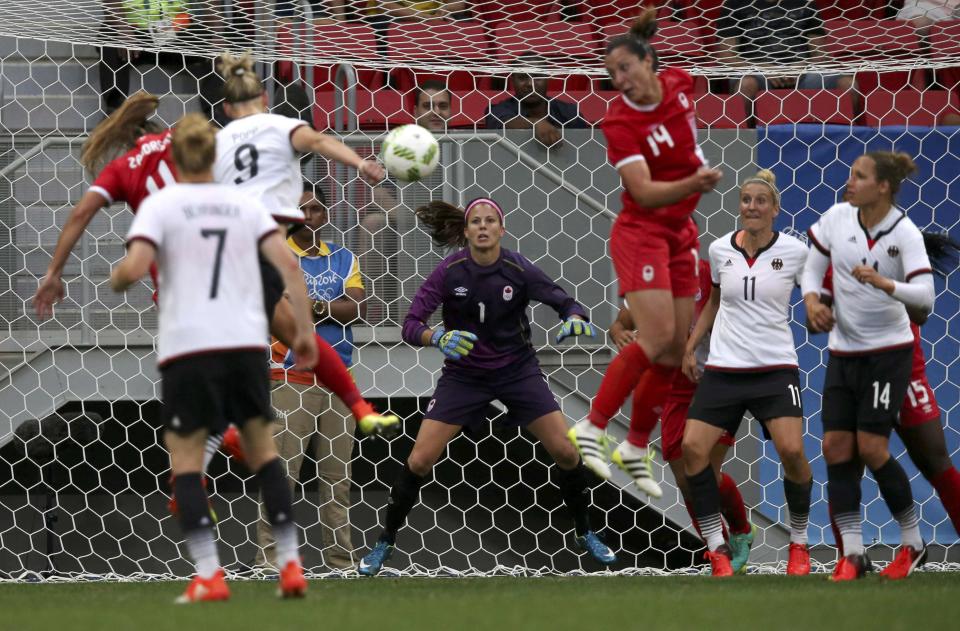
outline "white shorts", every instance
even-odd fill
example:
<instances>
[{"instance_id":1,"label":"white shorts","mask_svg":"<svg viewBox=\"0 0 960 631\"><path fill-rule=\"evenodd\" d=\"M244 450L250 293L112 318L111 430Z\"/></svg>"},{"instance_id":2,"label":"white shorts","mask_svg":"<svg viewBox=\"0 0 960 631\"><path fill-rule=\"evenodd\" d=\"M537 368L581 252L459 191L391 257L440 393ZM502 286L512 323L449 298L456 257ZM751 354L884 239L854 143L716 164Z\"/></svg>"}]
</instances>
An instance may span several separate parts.
<instances>
[{"instance_id":1,"label":"white shorts","mask_svg":"<svg viewBox=\"0 0 960 631\"><path fill-rule=\"evenodd\" d=\"M960 19L960 2L957 0L906 0L904 5L897 15L897 19L904 20L910 20L919 17L925 17L935 22L953 19Z\"/></svg>"}]
</instances>

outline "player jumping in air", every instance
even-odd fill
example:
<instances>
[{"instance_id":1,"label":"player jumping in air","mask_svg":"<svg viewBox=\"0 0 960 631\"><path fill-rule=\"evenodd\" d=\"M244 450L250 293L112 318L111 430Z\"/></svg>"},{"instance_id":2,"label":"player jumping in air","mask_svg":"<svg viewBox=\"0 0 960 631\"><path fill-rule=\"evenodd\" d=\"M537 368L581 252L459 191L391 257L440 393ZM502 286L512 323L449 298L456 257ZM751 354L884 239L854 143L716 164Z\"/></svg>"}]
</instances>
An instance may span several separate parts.
<instances>
[{"instance_id":1,"label":"player jumping in air","mask_svg":"<svg viewBox=\"0 0 960 631\"><path fill-rule=\"evenodd\" d=\"M932 270L919 229L893 202L902 182L916 167L907 154L878 151L865 154L854 162L847 184L849 201L833 205L810 229L811 247L803 277L803 291L809 326L814 332L829 331L830 356L823 390L822 419L824 429L823 452L827 465L829 502L841 534L843 554L831 575L834 582L860 579L871 567L863 545L860 516L862 463L869 467L883 497L901 529L901 547L882 575L891 579L904 579L926 560L926 549L919 530L919 520L907 474L889 452L889 436L910 387L914 341L908 311L920 322L932 312L934 300ZM833 309L819 301L824 275L831 264L833 269Z\"/></svg>"},{"instance_id":2,"label":"player jumping in air","mask_svg":"<svg viewBox=\"0 0 960 631\"><path fill-rule=\"evenodd\" d=\"M181 119L171 136L172 155L181 183L172 183L143 202L128 234L128 254L114 269L110 280L115 291L123 291L139 280L156 261L164 287L159 299L158 365L161 373L163 436L169 451L181 526L197 573L177 603L224 600L230 597L218 556L206 492L202 486L204 447L209 432L222 432L230 422L240 424L246 457L263 490L267 515L276 538L280 573L279 592L283 597L303 596L307 586L299 559L291 496L283 463L278 456L269 425L271 414L267 370L265 362L267 321L262 288L249 280L259 274L258 249L280 272L291 290L291 307L295 320L294 346L305 369L317 360L305 285L299 267L266 208L233 188L214 184L212 169L216 153L215 129L199 114L191 114Z\"/></svg>"},{"instance_id":3,"label":"player jumping in air","mask_svg":"<svg viewBox=\"0 0 960 631\"><path fill-rule=\"evenodd\" d=\"M609 157L624 182L623 207L611 231L610 246L621 294L626 296L637 339L623 348L609 365L588 416L568 432L571 440L579 449L585 464L604 480L610 476L605 440L605 427L644 377L636 396L630 434L636 437L655 427L681 361L694 310L694 297L698 289L698 230L691 217L702 194L713 189L723 174L707 166L697 143L693 101L693 80L687 72L672 67L658 71L657 54L648 42L656 31L655 10L649 8L626 34L607 43L605 63L614 86L621 92L621 97L613 102L603 122ZM657 490L646 483L651 479L648 450L628 438L613 454L613 461L633 476L640 490L657 497Z\"/></svg>"},{"instance_id":4,"label":"player jumping in air","mask_svg":"<svg viewBox=\"0 0 960 631\"><path fill-rule=\"evenodd\" d=\"M557 464L556 478L564 501L574 520L577 546L605 566L616 562L615 554L598 537L589 524L587 487L590 475L583 466L577 452L565 437L567 424L541 370L532 345L527 308L532 299L553 307L564 321L556 342L570 336L595 335L583 308L523 255L503 249L499 243L505 233L503 211L495 201L480 197L461 209L440 201L417 209L417 217L429 227L435 243L440 247L467 246L443 260L416 293L403 325L403 339L414 346L436 346L447 358L412 451L392 489L384 518L385 527L373 549L363 558L358 568L360 575L375 576L392 554L396 536L419 497L420 488L451 440L465 427L483 423L487 407L496 399L506 406L511 424L525 428L538 439ZM438 307L442 307L443 325L431 329L426 323Z\"/></svg>"},{"instance_id":5,"label":"player jumping in air","mask_svg":"<svg viewBox=\"0 0 960 631\"><path fill-rule=\"evenodd\" d=\"M721 496L710 460L711 453L724 434L735 435L747 410L762 424L764 435L773 441L783 466L785 495L790 514L791 533L787 574L804 576L810 572L807 530L813 476L803 448L803 415L797 355L790 323L791 294L801 279L807 256L807 245L794 237L774 230L774 221L780 210L780 197L771 172L765 170L741 185L740 214L742 228L715 240L709 250L714 289L687 345L695 344L710 330L710 352L701 376L689 354L684 363L684 373L699 383L689 410L683 441L684 467L696 517L706 541L713 577L732 576L732 552L723 539L721 519Z\"/></svg>"}]
</instances>

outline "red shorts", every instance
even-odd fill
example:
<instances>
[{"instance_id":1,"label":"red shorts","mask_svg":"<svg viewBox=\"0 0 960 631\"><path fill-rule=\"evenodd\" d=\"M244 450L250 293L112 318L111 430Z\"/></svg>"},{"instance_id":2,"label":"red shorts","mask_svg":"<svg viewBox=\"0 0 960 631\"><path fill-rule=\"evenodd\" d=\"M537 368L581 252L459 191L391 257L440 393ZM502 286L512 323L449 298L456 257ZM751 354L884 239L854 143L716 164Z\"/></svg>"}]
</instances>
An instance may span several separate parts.
<instances>
[{"instance_id":1,"label":"red shorts","mask_svg":"<svg viewBox=\"0 0 960 631\"><path fill-rule=\"evenodd\" d=\"M699 289L698 271L699 251L698 231L695 223L690 219L679 227L650 222L626 221L621 213L613 227L610 240L610 250L619 284L619 295L623 296L629 292L652 289L668 289L676 297L695 296Z\"/></svg>"},{"instance_id":2,"label":"red shorts","mask_svg":"<svg viewBox=\"0 0 960 631\"><path fill-rule=\"evenodd\" d=\"M661 414L661 449L664 461L669 462L680 460L682 456L682 442L688 410L694 394L697 387L680 374L674 382L674 388L671 392ZM719 442L729 447L734 445L735 438L724 430ZM690 386L686 388L680 383L681 379Z\"/></svg>"},{"instance_id":3,"label":"red shorts","mask_svg":"<svg viewBox=\"0 0 960 631\"><path fill-rule=\"evenodd\" d=\"M922 365L914 370L907 391L907 395L901 408L899 423L900 427L907 428L915 427L940 418L940 411L933 390L930 385Z\"/></svg>"}]
</instances>

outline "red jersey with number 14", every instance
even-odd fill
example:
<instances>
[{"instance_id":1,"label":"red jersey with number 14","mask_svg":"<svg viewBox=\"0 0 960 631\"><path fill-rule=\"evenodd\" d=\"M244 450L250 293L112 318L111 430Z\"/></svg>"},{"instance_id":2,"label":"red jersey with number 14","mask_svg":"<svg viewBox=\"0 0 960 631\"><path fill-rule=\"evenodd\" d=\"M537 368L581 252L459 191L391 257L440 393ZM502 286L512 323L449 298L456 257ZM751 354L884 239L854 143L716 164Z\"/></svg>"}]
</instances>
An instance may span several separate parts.
<instances>
[{"instance_id":1,"label":"red jersey with number 14","mask_svg":"<svg viewBox=\"0 0 960 631\"><path fill-rule=\"evenodd\" d=\"M666 68L658 74L663 99L657 105L645 106L636 104L623 95L613 101L601 125L608 145L608 158L617 170L631 162L643 159L647 164L653 181L676 181L695 173L706 161L697 143L697 131L693 101L694 81L686 71L676 68ZM645 208L636 203L628 192L624 191L622 198L623 206L620 221L654 222L675 225L692 216L701 194L694 194L672 205L659 208Z\"/></svg>"},{"instance_id":2,"label":"red jersey with number 14","mask_svg":"<svg viewBox=\"0 0 960 631\"><path fill-rule=\"evenodd\" d=\"M131 150L110 162L95 180L90 190L99 193L110 203L126 202L135 214L144 199L152 193L170 184L176 183L176 173L171 150L172 130L167 130L160 133L141 136Z\"/></svg>"}]
</instances>

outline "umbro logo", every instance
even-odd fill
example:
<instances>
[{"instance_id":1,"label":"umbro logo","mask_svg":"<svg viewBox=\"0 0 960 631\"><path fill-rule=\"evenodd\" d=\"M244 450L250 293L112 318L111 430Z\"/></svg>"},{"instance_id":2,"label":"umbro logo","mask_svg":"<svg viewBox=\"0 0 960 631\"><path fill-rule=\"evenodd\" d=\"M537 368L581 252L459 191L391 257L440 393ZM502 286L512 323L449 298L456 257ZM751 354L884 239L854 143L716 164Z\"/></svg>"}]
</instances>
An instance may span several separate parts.
<instances>
[{"instance_id":1,"label":"umbro logo","mask_svg":"<svg viewBox=\"0 0 960 631\"><path fill-rule=\"evenodd\" d=\"M895 258L898 256L900 252L898 247L894 245L891 245L887 250L888 257Z\"/></svg>"},{"instance_id":2,"label":"umbro logo","mask_svg":"<svg viewBox=\"0 0 960 631\"><path fill-rule=\"evenodd\" d=\"M771 261L771 265L774 270L776 271L780 271L783 267L783 263L782 259L778 258L776 258Z\"/></svg>"},{"instance_id":3,"label":"umbro logo","mask_svg":"<svg viewBox=\"0 0 960 631\"><path fill-rule=\"evenodd\" d=\"M468 289L462 286L460 286L454 289L454 295L457 297L464 297L468 294Z\"/></svg>"},{"instance_id":4,"label":"umbro logo","mask_svg":"<svg viewBox=\"0 0 960 631\"><path fill-rule=\"evenodd\" d=\"M851 243L856 243L857 241L857 240L856 236L850 236L847 241Z\"/></svg>"},{"instance_id":5,"label":"umbro logo","mask_svg":"<svg viewBox=\"0 0 960 631\"><path fill-rule=\"evenodd\" d=\"M732 260L728 258L725 263L724 266L725 267L733 266L733 264Z\"/></svg>"}]
</instances>

